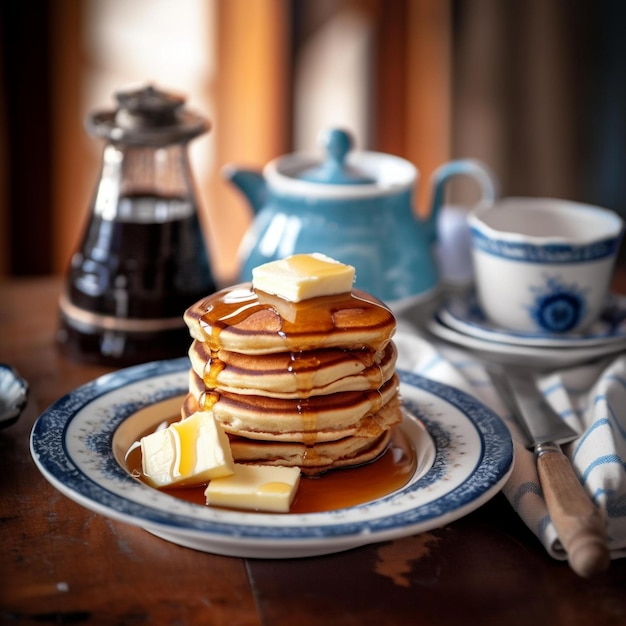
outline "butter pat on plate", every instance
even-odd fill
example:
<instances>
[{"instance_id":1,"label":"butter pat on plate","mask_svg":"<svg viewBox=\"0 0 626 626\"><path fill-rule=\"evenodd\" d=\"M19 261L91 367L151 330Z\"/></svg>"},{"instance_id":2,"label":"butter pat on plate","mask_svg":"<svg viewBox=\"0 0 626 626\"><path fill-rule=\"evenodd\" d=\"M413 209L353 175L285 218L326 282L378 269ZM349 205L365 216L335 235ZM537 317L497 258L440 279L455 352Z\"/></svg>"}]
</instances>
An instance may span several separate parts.
<instances>
[{"instance_id":1,"label":"butter pat on plate","mask_svg":"<svg viewBox=\"0 0 626 626\"><path fill-rule=\"evenodd\" d=\"M316 297L334 295L351 291L355 276L355 268L340 262L320 253L298 254L261 265L252 270L253 282L253 288L281 297L292 302L297 302Z\"/></svg>"},{"instance_id":2,"label":"butter pat on plate","mask_svg":"<svg viewBox=\"0 0 626 626\"><path fill-rule=\"evenodd\" d=\"M274 512L288 512L295 496L300 480L300 469L296 467L248 465L235 463L233 475L211 480L205 491L206 500L208 505L220 506L239 509Z\"/></svg>"},{"instance_id":3,"label":"butter pat on plate","mask_svg":"<svg viewBox=\"0 0 626 626\"><path fill-rule=\"evenodd\" d=\"M211 479L229 475L234 472L234 464L228 438L221 426L210 412L197 412L181 421L170 424L167 428L155 432L142 438L140 442L142 457L142 469L146 478L157 488L180 486L200 485Z\"/></svg>"}]
</instances>

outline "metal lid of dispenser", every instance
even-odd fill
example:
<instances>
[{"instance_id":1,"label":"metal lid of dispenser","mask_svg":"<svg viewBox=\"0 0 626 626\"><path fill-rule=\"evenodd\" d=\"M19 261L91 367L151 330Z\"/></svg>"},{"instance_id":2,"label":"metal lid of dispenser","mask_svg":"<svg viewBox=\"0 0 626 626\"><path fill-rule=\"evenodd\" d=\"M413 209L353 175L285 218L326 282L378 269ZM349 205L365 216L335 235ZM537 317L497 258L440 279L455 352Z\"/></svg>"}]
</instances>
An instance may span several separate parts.
<instances>
[{"instance_id":1,"label":"metal lid of dispenser","mask_svg":"<svg viewBox=\"0 0 626 626\"><path fill-rule=\"evenodd\" d=\"M123 91L115 93L118 106L115 110L94 112L86 121L86 128L89 133L106 139L110 141L136 145L159 146L187 142L209 130L210 124L205 118L185 108L185 98L178 95L160 90L151 85L137 90Z\"/></svg>"}]
</instances>

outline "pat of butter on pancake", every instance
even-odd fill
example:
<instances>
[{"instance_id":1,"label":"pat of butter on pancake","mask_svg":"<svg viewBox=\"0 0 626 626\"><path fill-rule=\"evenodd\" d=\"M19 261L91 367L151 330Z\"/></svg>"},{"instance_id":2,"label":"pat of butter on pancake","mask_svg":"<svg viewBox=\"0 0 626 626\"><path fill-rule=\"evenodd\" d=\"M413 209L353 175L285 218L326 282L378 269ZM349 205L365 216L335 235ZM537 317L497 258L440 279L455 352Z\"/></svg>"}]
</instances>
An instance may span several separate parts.
<instances>
[{"instance_id":1,"label":"pat of butter on pancake","mask_svg":"<svg viewBox=\"0 0 626 626\"><path fill-rule=\"evenodd\" d=\"M273 261L257 267L252 270L254 288L267 293L281 297L292 302L298 302L312 298L350 292L354 281L355 273L355 268L337 261L325 255L318 253L310 254L296 254L281 260Z\"/></svg>"},{"instance_id":2,"label":"pat of butter on pancake","mask_svg":"<svg viewBox=\"0 0 626 626\"><path fill-rule=\"evenodd\" d=\"M207 504L240 509L274 512L288 512L295 495L300 479L300 469L295 467L252 465L236 464L233 475L212 480L206 488L205 493Z\"/></svg>"},{"instance_id":3,"label":"pat of butter on pancake","mask_svg":"<svg viewBox=\"0 0 626 626\"><path fill-rule=\"evenodd\" d=\"M165 429L157 431L142 438L140 442L142 455L142 468L145 476L155 487L187 486L203 484L209 480L232 474L234 470L234 464L228 438L221 426L210 412L197 412L179 422L172 423Z\"/></svg>"}]
</instances>

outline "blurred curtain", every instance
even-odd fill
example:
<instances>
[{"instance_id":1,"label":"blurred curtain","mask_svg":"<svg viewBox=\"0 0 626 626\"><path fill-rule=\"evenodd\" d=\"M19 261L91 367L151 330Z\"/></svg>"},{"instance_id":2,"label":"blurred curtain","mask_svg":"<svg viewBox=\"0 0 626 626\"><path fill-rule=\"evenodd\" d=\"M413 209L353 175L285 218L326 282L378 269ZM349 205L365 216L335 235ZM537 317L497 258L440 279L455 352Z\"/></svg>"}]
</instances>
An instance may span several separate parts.
<instances>
[{"instance_id":1,"label":"blurred curtain","mask_svg":"<svg viewBox=\"0 0 626 626\"><path fill-rule=\"evenodd\" d=\"M51 174L49 165L51 153L50 128L50 78L48 57L50 37L48 26L50 14L48 1L33 3L0 2L0 168L0 272L31 274L44 273L49 269L52 256L52 241L49 235L52 225L51 215L48 209Z\"/></svg>"},{"instance_id":2,"label":"blurred curtain","mask_svg":"<svg viewBox=\"0 0 626 626\"><path fill-rule=\"evenodd\" d=\"M601 204L626 215L626 187L623 182L626 160L626 38L624 34L626 4L618 0L526 0L522 2L503 2L499 0L454 0L453 113L453 152L456 156L471 153L489 163L498 175L505 195L558 196L584 202Z\"/></svg>"},{"instance_id":3,"label":"blurred curtain","mask_svg":"<svg viewBox=\"0 0 626 626\"><path fill-rule=\"evenodd\" d=\"M453 17L451 0L411 0L388 2L382 0L376 20L379 41L376 59L375 105L375 119L373 149L405 157L416 166L420 173L416 197L418 214L428 214L431 195L429 179L436 168L451 158L452 144L452 123Z\"/></svg>"},{"instance_id":4,"label":"blurred curtain","mask_svg":"<svg viewBox=\"0 0 626 626\"><path fill-rule=\"evenodd\" d=\"M573 169L577 142L576 122L578 101L574 98L575 80L569 58L573 51L573 31L568 24L569 3L552 0L528 0L524 2L503 2L496 0L460 0L456 6L457 26L455 64L454 152L460 154L472 152L491 165L502 183L502 191L508 195L555 195L570 196L576 192L577 181Z\"/></svg>"},{"instance_id":5,"label":"blurred curtain","mask_svg":"<svg viewBox=\"0 0 626 626\"><path fill-rule=\"evenodd\" d=\"M242 236L252 217L250 207L237 192L222 179L220 171L224 165L232 163L260 168L268 161L288 151L291 145L292 111L291 89L292 73L292 49L291 32L292 6L289 0L217 0L215 4L216 16L214 43L216 47L216 69L213 87L214 100L213 133L214 149L212 166L206 174L204 190L210 228L209 237L212 244L213 262L223 283L236 279L238 269L237 250Z\"/></svg>"}]
</instances>

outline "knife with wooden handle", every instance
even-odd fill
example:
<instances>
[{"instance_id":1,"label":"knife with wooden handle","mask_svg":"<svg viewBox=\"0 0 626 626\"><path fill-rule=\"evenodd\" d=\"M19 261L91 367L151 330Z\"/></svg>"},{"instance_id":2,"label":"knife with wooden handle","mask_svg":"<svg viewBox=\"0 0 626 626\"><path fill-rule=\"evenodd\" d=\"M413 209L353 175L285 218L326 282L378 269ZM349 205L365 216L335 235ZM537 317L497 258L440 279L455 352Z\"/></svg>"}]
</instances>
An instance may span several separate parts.
<instances>
[{"instance_id":1,"label":"knife with wooden handle","mask_svg":"<svg viewBox=\"0 0 626 626\"><path fill-rule=\"evenodd\" d=\"M604 522L600 513L580 482L568 458L563 454L560 445L577 437L577 433L561 420L547 402L532 377L506 371L505 381L510 391L510 397L517 408L516 415L519 424L528 435L536 456L539 478L548 510L561 542L567 554L570 567L580 576L588 578L605 571L609 567L610 559Z\"/></svg>"}]
</instances>

